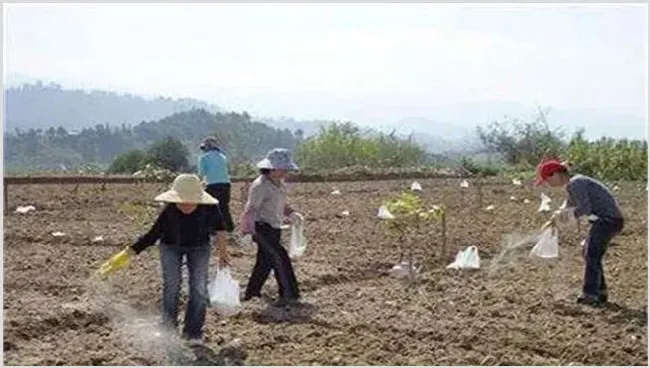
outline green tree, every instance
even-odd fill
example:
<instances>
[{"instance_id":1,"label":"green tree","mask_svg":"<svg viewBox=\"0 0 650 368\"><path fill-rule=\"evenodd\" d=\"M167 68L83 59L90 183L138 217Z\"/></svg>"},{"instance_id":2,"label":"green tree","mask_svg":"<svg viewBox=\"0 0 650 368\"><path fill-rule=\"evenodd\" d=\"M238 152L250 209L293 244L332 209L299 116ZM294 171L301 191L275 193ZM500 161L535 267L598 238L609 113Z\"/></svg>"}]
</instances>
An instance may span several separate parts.
<instances>
[{"instance_id":1,"label":"green tree","mask_svg":"<svg viewBox=\"0 0 650 368\"><path fill-rule=\"evenodd\" d=\"M178 172L189 169L188 158L189 153L187 149L180 140L170 136L160 141L155 142L146 152L143 164L152 164L161 168L166 169L172 172Z\"/></svg>"},{"instance_id":2,"label":"green tree","mask_svg":"<svg viewBox=\"0 0 650 368\"><path fill-rule=\"evenodd\" d=\"M144 152L140 150L132 150L118 156L113 162L110 166L108 170L109 173L126 173L131 174L141 169L142 167L145 156Z\"/></svg>"},{"instance_id":3,"label":"green tree","mask_svg":"<svg viewBox=\"0 0 650 368\"><path fill-rule=\"evenodd\" d=\"M300 143L297 149L296 156L302 167L313 169L334 169L355 166L365 166L377 168L414 166L423 164L427 158L426 150L410 138L404 139L396 137L394 133L389 134L377 133L369 130L363 131L355 124L347 122L345 123L333 123L321 128L320 133Z\"/></svg>"},{"instance_id":4,"label":"green tree","mask_svg":"<svg viewBox=\"0 0 650 368\"><path fill-rule=\"evenodd\" d=\"M481 141L490 151L501 154L507 164L520 164L526 166L535 166L546 154L559 156L565 147L563 132L558 129L551 129L548 124L547 117L549 110L544 110L538 107L538 114L530 121L522 121L518 119L509 119L499 122L493 122L485 127L477 127L477 132Z\"/></svg>"}]
</instances>

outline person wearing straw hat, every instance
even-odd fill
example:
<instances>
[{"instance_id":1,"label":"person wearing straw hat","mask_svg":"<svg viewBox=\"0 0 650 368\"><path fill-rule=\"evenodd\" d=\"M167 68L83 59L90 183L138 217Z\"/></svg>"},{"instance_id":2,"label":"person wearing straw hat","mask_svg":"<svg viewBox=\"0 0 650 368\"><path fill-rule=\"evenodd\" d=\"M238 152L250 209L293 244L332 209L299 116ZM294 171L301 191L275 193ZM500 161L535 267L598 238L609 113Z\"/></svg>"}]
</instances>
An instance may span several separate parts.
<instances>
[{"instance_id":1,"label":"person wearing straw hat","mask_svg":"<svg viewBox=\"0 0 650 368\"><path fill-rule=\"evenodd\" d=\"M551 159L545 159L537 166L537 178L536 185L547 184L552 187L563 188L567 191L566 206L562 209L556 211L548 223L557 225L569 222L572 218L576 219L583 216L589 216L592 225L589 231L589 235L583 250L585 265L583 295L577 299L577 303L595 307L599 307L608 302L608 291L604 276L603 259L609 244L613 238L621 232L624 226L624 218L617 201L611 191L601 182L593 178L582 175L571 175L567 163Z\"/></svg>"},{"instance_id":2,"label":"person wearing straw hat","mask_svg":"<svg viewBox=\"0 0 650 368\"><path fill-rule=\"evenodd\" d=\"M281 228L285 216L293 217L295 211L287 203L287 190L284 181L289 171L298 171L297 165L293 161L290 151L286 149L277 148L270 151L264 159L257 164L261 174L250 186L248 198L240 224L240 231L243 235L250 234L258 247L255 264L245 291L244 300L249 300L255 297L261 297L261 290L273 269L279 291L279 298L273 305L280 307L292 304L298 301L300 297L298 285L289 254L281 244Z\"/></svg>"},{"instance_id":3,"label":"person wearing straw hat","mask_svg":"<svg viewBox=\"0 0 650 368\"><path fill-rule=\"evenodd\" d=\"M178 323L180 285L182 277L181 268L185 256L189 274L189 296L182 335L192 345L201 345L203 341L203 329L208 301L208 273L211 251L211 238L216 238L218 262L221 267L229 265L230 261L225 242L225 224L218 208L218 200L203 190L203 185L199 177L193 174L180 174L174 180L171 189L157 196L154 200L166 203L150 230L129 247L129 253L137 255L156 242L160 240L160 252L163 283L163 304L162 309L163 325L176 332Z\"/></svg>"},{"instance_id":4,"label":"person wearing straw hat","mask_svg":"<svg viewBox=\"0 0 650 368\"><path fill-rule=\"evenodd\" d=\"M228 157L223 149L219 146L217 138L213 136L210 136L205 138L200 146L202 153L199 157L198 164L198 176L203 179L206 184L206 192L218 200L218 209L220 210L225 222L226 230L229 233L234 230L234 225L230 211L231 182L228 170Z\"/></svg>"}]
</instances>

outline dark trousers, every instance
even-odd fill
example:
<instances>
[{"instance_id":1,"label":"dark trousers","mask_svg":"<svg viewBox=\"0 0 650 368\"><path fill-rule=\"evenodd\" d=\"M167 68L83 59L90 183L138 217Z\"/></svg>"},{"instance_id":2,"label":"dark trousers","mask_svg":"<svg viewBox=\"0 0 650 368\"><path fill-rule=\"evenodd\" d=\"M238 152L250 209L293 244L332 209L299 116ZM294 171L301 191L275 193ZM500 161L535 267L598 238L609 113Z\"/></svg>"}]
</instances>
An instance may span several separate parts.
<instances>
[{"instance_id":1,"label":"dark trousers","mask_svg":"<svg viewBox=\"0 0 650 368\"><path fill-rule=\"evenodd\" d=\"M254 242L258 245L258 250L254 267L246 289L245 297L249 297L260 296L262 287L270 275L271 270L273 270L278 286L280 297L289 298L299 298L299 291L297 282L290 258L287 251L281 244L281 229L276 229L265 223L257 222L255 225L255 233L253 237Z\"/></svg>"},{"instance_id":2,"label":"dark trousers","mask_svg":"<svg viewBox=\"0 0 650 368\"><path fill-rule=\"evenodd\" d=\"M583 291L584 296L593 299L601 299L607 297L607 287L604 274L603 259L611 240L623 229L624 222L622 219L604 220L600 219L592 222L592 226L589 232L589 236L584 250L585 268Z\"/></svg>"},{"instance_id":3,"label":"dark trousers","mask_svg":"<svg viewBox=\"0 0 650 368\"><path fill-rule=\"evenodd\" d=\"M214 183L216 184L211 184L206 187L206 192L219 201L218 207L220 210L223 217L225 223L225 227L227 232L232 232L234 229L234 223L231 215L229 206L231 193L231 183Z\"/></svg>"}]
</instances>

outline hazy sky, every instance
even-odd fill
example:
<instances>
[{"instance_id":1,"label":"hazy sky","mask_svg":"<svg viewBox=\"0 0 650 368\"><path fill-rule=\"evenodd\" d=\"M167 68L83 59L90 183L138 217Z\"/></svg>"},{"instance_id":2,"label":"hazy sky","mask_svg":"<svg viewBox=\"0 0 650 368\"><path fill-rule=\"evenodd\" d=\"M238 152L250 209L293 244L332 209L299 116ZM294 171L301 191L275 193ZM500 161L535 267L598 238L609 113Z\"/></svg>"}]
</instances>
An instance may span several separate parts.
<instances>
[{"instance_id":1,"label":"hazy sky","mask_svg":"<svg viewBox=\"0 0 650 368\"><path fill-rule=\"evenodd\" d=\"M369 114L381 108L403 111L404 116L419 106L453 103L459 100L501 100L574 108L600 108L646 116L647 5L536 5L342 4L293 4L95 4L5 5L5 73L16 73L84 87L108 88L137 93L203 98L228 109L246 109L257 115L308 117L343 117L354 113Z\"/></svg>"}]
</instances>

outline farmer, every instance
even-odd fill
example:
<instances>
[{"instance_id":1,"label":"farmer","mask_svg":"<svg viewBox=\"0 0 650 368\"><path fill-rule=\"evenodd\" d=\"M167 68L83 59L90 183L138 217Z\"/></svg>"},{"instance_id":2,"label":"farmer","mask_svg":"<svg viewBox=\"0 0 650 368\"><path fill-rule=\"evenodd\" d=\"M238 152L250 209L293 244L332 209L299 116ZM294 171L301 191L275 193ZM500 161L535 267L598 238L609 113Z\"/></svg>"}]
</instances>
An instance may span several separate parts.
<instances>
[{"instance_id":1,"label":"farmer","mask_svg":"<svg viewBox=\"0 0 650 368\"><path fill-rule=\"evenodd\" d=\"M300 296L296 278L288 252L281 244L281 227L283 223L284 216L289 216L293 219L296 213L287 203L287 191L284 181L288 172L298 170L292 159L290 151L286 149L273 149L268 153L266 158L257 164L261 174L251 185L248 198L240 224L240 230L242 234L252 234L254 241L258 247L255 264L246 289L244 297L245 301L261 296L261 290L272 269L279 287L279 298L273 305L280 307L296 303Z\"/></svg>"},{"instance_id":2,"label":"farmer","mask_svg":"<svg viewBox=\"0 0 650 368\"><path fill-rule=\"evenodd\" d=\"M217 256L221 267L229 265L230 261L225 242L224 223L217 206L218 201L203 190L201 180L195 174L180 174L174 181L170 190L157 196L154 200L167 203L149 231L138 239L129 249L131 255L138 254L159 240L163 283L163 325L177 333L181 276L181 267L185 256L189 274L189 296L182 335L192 346L203 345L203 328L208 300L207 287L212 237L216 239ZM213 210L213 205L218 210Z\"/></svg>"},{"instance_id":3,"label":"farmer","mask_svg":"<svg viewBox=\"0 0 650 368\"><path fill-rule=\"evenodd\" d=\"M610 191L600 181L584 175L571 175L566 165L555 160L544 160L537 166L537 186L545 182L552 187L561 187L567 190L566 207L555 212L551 220L554 224L563 223L585 216L591 216L589 222L592 224L584 250L585 267L583 295L577 299L577 303L598 307L608 302L608 297L603 266L603 259L610 241L623 230L624 218L616 200Z\"/></svg>"},{"instance_id":4,"label":"farmer","mask_svg":"<svg viewBox=\"0 0 650 368\"><path fill-rule=\"evenodd\" d=\"M231 192L231 186L230 177L228 171L228 158L225 152L219 146L216 137L211 136L204 139L199 148L204 152L199 156L198 165L198 174L204 181L207 185L206 192L218 200L219 204L214 210L219 209L225 221L225 230L229 233L233 231L234 226L229 207Z\"/></svg>"}]
</instances>

